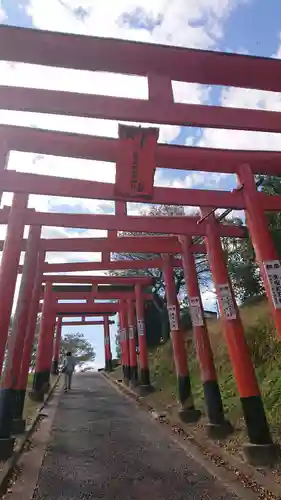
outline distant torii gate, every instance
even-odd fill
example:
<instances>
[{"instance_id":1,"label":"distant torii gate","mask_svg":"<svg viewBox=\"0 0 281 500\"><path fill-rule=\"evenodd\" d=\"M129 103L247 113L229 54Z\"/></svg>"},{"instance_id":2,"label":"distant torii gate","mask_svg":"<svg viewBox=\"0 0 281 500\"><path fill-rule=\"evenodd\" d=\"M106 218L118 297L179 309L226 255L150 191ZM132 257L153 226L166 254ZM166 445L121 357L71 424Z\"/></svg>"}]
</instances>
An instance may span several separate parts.
<instances>
[{"instance_id":1,"label":"distant torii gate","mask_svg":"<svg viewBox=\"0 0 281 500\"><path fill-rule=\"evenodd\" d=\"M127 278L124 285L124 279L120 278L115 279L108 278L101 281L108 282L108 281L120 284L119 286L97 285L53 285L52 289L55 299L66 300L77 300L86 299L87 305L96 304L93 299L117 299L121 300L124 308L127 301L129 326L127 332L125 323L123 330L125 332L124 339L122 337L122 353L127 361L127 365L124 365L124 376L127 383L131 380L134 385L138 382L137 366L136 347L134 321L134 307L133 303L136 299L134 286L130 287L130 283L134 284L137 281L132 278ZM147 349L145 339L140 342L140 383L142 387L142 393L146 389L150 390L150 384L149 371L147 361ZM108 332L105 332L105 346L106 360L110 359L107 346L110 342ZM142 293L142 300L150 300L153 298L152 294ZM142 285L148 284L152 280L142 279ZM76 281L81 282L79 276L76 276ZM95 281L100 282L101 278L96 278ZM61 301L57 307L63 307ZM106 322L104 325L106 330L108 329ZM126 352L124 350L128 350L130 355ZM109 366L111 363L105 363ZM91 279L86 280L91 282Z\"/></svg>"},{"instance_id":2,"label":"distant torii gate","mask_svg":"<svg viewBox=\"0 0 281 500\"><path fill-rule=\"evenodd\" d=\"M53 356L52 369L51 371L54 376L59 373L60 352L62 331L63 326L72 327L77 326L104 326L104 334L107 327L106 325L108 321L108 327L114 323L114 321L110 320L105 315L103 320L96 320L86 321L85 316L82 317L80 321L63 321L63 316L59 316L56 321L55 330L56 334L55 335L53 352ZM110 355L110 359L112 359L111 355L110 340L109 336L109 349L104 353ZM110 372L112 367L109 364L109 366L106 367ZM105 355L105 359L109 359L106 357Z\"/></svg>"}]
</instances>

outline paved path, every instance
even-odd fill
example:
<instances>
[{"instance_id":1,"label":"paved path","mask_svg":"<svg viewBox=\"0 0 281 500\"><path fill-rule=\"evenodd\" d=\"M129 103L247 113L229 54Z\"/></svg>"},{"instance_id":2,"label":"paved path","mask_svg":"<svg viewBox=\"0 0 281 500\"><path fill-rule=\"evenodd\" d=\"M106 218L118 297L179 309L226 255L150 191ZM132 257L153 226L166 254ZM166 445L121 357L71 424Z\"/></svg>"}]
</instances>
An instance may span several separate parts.
<instances>
[{"instance_id":1,"label":"paved path","mask_svg":"<svg viewBox=\"0 0 281 500\"><path fill-rule=\"evenodd\" d=\"M84 500L88 499L111 500L191 500L233 500L238 498L225 491L222 485L212 477L171 440L164 429L133 403L113 388L100 374L85 374L75 376L72 393L63 395L54 421L50 444L47 449L33 500Z\"/></svg>"}]
</instances>

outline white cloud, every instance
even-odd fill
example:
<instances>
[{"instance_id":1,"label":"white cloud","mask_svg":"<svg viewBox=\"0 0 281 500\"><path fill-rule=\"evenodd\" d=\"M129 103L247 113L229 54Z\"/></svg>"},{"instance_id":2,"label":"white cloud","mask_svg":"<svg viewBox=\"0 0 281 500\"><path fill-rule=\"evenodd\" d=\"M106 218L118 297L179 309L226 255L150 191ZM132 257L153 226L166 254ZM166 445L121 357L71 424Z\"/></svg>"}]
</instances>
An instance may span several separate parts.
<instances>
[{"instance_id":1,"label":"white cloud","mask_svg":"<svg viewBox=\"0 0 281 500\"><path fill-rule=\"evenodd\" d=\"M109 0L98 1L84 0L65 0L61 2L57 0L50 0L46 3L39 0L31 0L27 9L28 14L32 17L33 23L37 28L80 34L121 38L149 42L200 48L212 48L223 35L223 26L225 21L238 5L246 2L241 0L189 0L187 5L186 0L155 0L149 3L145 0L120 0L116 3ZM140 26L139 30L134 26ZM143 29L147 26L151 29Z\"/></svg>"},{"instance_id":2,"label":"white cloud","mask_svg":"<svg viewBox=\"0 0 281 500\"><path fill-rule=\"evenodd\" d=\"M203 147L207 147L243 150L271 150L280 151L281 149L280 134L274 133L254 132L231 130L224 130L206 129L201 140L197 145Z\"/></svg>"},{"instance_id":3,"label":"white cloud","mask_svg":"<svg viewBox=\"0 0 281 500\"><path fill-rule=\"evenodd\" d=\"M7 17L2 5L2 1L0 1L0 22L3 22L6 18Z\"/></svg>"},{"instance_id":4,"label":"white cloud","mask_svg":"<svg viewBox=\"0 0 281 500\"><path fill-rule=\"evenodd\" d=\"M222 38L224 22L235 8L248 0L188 0L188 9L186 0L154 0L150 4L145 0L120 0L116 3L109 0L98 1L90 0L50 0L46 2L39 0L30 0L26 12L32 17L34 28L89 35L114 37L126 39L207 49L215 48L218 40ZM148 98L147 78L95 72L70 70L24 64L0 62L0 85L7 85L109 95L146 99ZM114 182L115 174L115 164L36 155L27 153L11 152L9 167L22 171L108 182ZM108 120L99 120L76 117L6 111L0 109L0 123L13 124L112 137L117 137L117 122ZM114 203L106 201L69 199L56 197L31 196L29 206L42 211L68 211L97 213L112 210ZM180 82L172 82L175 102L194 103L204 103L208 101L210 89L205 86ZM172 179L168 184L173 187L191 187L202 179L198 173L193 173L182 180ZM160 142L170 142L178 136L181 127L167 126L160 126ZM73 237L75 233L63 228L43 228L43 237ZM84 231L83 236L98 236L105 232ZM1 204L11 202L11 195L5 193ZM132 213L137 213L138 208L130 204ZM136 24L143 27L150 25L150 29L135 28ZM164 186L165 182L158 179L155 183ZM49 256L53 261L59 257L53 254Z\"/></svg>"},{"instance_id":5,"label":"white cloud","mask_svg":"<svg viewBox=\"0 0 281 500\"><path fill-rule=\"evenodd\" d=\"M202 139L199 141L198 146L219 148L234 149L263 150L272 150L281 151L280 133L255 132L239 130L211 129L205 129L202 135ZM220 99L222 106L233 108L257 109L281 112L281 93L259 90L248 89L242 88L226 87L222 89ZM279 48L273 57L281 58L281 44Z\"/></svg>"}]
</instances>

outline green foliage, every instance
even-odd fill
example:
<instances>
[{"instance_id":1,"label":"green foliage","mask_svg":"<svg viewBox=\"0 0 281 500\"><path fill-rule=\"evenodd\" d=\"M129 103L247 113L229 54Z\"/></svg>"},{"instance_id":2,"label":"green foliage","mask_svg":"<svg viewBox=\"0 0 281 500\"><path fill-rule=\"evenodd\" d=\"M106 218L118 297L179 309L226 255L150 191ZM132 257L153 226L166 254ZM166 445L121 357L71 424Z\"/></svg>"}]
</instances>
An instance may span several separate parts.
<instances>
[{"instance_id":1,"label":"green foliage","mask_svg":"<svg viewBox=\"0 0 281 500\"><path fill-rule=\"evenodd\" d=\"M223 245L226 257L229 273L232 283L235 295L240 304L245 302L248 299L252 297L259 296L263 291L263 286L258 266L255 260L255 253L249 236L248 235L244 238L223 238ZM240 224L241 220L236 220L235 223Z\"/></svg>"},{"instance_id":2,"label":"green foliage","mask_svg":"<svg viewBox=\"0 0 281 500\"><path fill-rule=\"evenodd\" d=\"M281 256L281 212L271 212L267 213L267 217L269 225L275 246L278 252L279 256ZM260 176L259 178L262 182L261 190L266 193L272 195L281 195L281 178L274 176Z\"/></svg>"},{"instance_id":3,"label":"green foliage","mask_svg":"<svg viewBox=\"0 0 281 500\"><path fill-rule=\"evenodd\" d=\"M246 338L255 368L266 412L273 436L275 441L281 443L281 379L280 375L281 369L281 342L277 337L276 332L265 301L260 298L252 304L245 305L241 310L245 331ZM239 434L235 433L235 440L245 440L242 411L228 351L219 321L211 320L208 323L208 329L212 345L225 414L237 428L243 429ZM177 400L175 375L171 343L169 341L166 345L162 346L151 352L150 361L152 380L161 391L163 400L168 404ZM194 345L188 345L188 352L189 366L193 395L197 407L204 411L204 398L199 366L195 353Z\"/></svg>"},{"instance_id":4,"label":"green foliage","mask_svg":"<svg viewBox=\"0 0 281 500\"><path fill-rule=\"evenodd\" d=\"M90 342L86 340L84 334L78 332L74 333L69 333L64 335L61 342L61 353L63 358L67 351L70 351L76 360L77 366L81 367L86 363L94 361L96 356L94 349Z\"/></svg>"}]
</instances>

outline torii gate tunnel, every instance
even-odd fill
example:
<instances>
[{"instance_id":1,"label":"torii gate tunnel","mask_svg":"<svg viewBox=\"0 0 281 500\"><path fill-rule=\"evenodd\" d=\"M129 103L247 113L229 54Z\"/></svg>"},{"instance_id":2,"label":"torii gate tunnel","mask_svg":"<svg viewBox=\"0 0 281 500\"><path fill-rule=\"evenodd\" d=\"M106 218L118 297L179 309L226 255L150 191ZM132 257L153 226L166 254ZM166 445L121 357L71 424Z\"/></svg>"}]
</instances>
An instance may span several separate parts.
<instances>
[{"instance_id":1,"label":"torii gate tunnel","mask_svg":"<svg viewBox=\"0 0 281 500\"><path fill-rule=\"evenodd\" d=\"M186 422L196 422L202 413L194 407L184 339L180 324L179 309L173 274L173 267L183 267L209 423L207 427L210 437L225 436L234 429L225 418L210 341L204 317L195 263L196 254L207 254L219 304L221 320L245 419L249 440L244 447L248 459L262 464L278 457L278 448L272 441L257 381L221 245L221 236L243 238L248 230L251 237L278 335L281 336L281 265L268 228L266 211L281 211L281 196L268 195L257 190L254 174L280 175L281 152L261 151L237 151L158 144L159 128L119 124L117 139L5 125L0 125L0 192L14 192L12 206L0 210L0 223L7 225L0 272L0 362L2 369L0 401L0 459L10 457L14 444L13 432L24 427L22 414L38 312L43 298L32 398L43 398L53 361L53 372L58 368L62 321L65 316L103 316L106 369L112 369L109 330L110 318L117 313L124 381L131 384L144 394L151 390L146 337L145 302L150 296L153 283L149 278L134 277L63 275L57 273L123 269L147 269L162 267L165 280L166 295L178 388L180 417ZM143 76L147 79L148 99L143 100L47 90L0 86L0 106L5 109L67 115L141 123L280 132L281 113L277 112L175 103L171 81L193 82L281 92L280 61L232 54L217 53L109 39L64 34L1 26L0 31L0 60L90 71L103 71ZM7 169L10 150L116 163L116 179L114 184L19 172ZM233 192L154 187L155 168L228 173L236 174L238 183ZM29 194L115 200L115 215L99 215L80 213L44 213L28 208ZM201 208L197 216L168 217L127 216L127 202L189 206ZM40 234L43 226L108 230L108 238L43 239ZM53 263L45 261L46 251L102 252L102 262ZM222 217L216 217L216 209L245 210L247 228L221 222ZM111 261L112 252L148 253L147 260ZM21 283L11 333L7 341L17 275L22 274ZM138 236L120 237L118 231L142 233ZM23 239L25 225L30 226L28 240ZM25 253L24 266L18 265L22 249ZM84 303L74 302L83 296ZM140 349L137 361L136 345ZM151 259L151 253L160 255Z\"/></svg>"}]
</instances>

